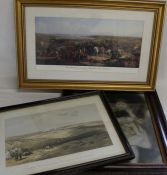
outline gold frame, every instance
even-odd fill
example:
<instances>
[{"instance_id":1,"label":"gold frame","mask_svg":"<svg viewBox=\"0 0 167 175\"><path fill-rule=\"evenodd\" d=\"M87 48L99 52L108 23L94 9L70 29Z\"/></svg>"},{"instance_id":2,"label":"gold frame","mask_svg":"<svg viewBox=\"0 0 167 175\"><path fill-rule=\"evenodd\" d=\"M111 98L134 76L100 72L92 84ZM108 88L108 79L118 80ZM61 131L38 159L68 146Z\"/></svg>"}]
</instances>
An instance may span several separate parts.
<instances>
[{"instance_id":1,"label":"gold frame","mask_svg":"<svg viewBox=\"0 0 167 175\"><path fill-rule=\"evenodd\" d=\"M114 0L90 0L92 1L86 0L74 0L70 1L66 0L16 0L15 10L16 14L16 21L17 43L18 66L19 86L20 88L43 89L92 89L115 90L148 91L153 91L155 88L156 79L158 64L159 56L160 44L162 33L163 24L165 12L165 1L158 1L126 0L122 0L118 1ZM50 6L61 7L91 8L105 9L104 8L119 10L124 10L145 11L149 11L154 12L154 22L152 36L152 40L149 59L149 64L148 69L147 78L146 82L142 82L112 81L84 81L62 80L49 80L29 79L27 78L26 61L25 30L24 26L25 18L25 6L34 6L36 7L41 6L46 7Z\"/></svg>"}]
</instances>

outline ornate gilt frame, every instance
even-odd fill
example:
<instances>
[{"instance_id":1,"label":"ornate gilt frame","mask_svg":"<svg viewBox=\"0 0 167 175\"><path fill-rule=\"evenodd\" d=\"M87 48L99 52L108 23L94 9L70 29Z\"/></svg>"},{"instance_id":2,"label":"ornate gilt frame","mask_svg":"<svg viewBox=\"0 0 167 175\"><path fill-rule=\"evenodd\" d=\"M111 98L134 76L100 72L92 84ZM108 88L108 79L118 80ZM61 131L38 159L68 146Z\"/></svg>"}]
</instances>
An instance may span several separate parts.
<instances>
[{"instance_id":1,"label":"ornate gilt frame","mask_svg":"<svg viewBox=\"0 0 167 175\"><path fill-rule=\"evenodd\" d=\"M74 0L70 1L66 0L55 0L51 1L43 0L16 0L15 10L16 14L16 21L17 43L18 66L19 88L46 89L91 89L116 90L147 91L151 91L155 89L156 78L158 66L159 55L161 36L165 11L165 1L151 1L129 0L126 1L122 0L118 1L110 0L111 1L103 0ZM28 7L50 7L48 6L56 7L63 7L72 8L70 7L79 8L89 8L106 9L123 10L142 11L153 12L154 14L153 28L151 45L149 57L149 63L148 67L146 80L145 82L137 81L95 81L69 80L33 79L29 79L27 76L26 54L25 19L25 8Z\"/></svg>"}]
</instances>

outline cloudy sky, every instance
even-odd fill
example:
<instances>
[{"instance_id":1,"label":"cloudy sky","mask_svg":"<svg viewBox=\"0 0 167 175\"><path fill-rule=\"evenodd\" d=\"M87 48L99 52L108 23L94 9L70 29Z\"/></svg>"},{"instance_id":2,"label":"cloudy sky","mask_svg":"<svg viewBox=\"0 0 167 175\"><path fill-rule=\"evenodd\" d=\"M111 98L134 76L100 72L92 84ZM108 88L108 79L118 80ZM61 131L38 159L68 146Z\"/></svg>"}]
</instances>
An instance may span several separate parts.
<instances>
[{"instance_id":1,"label":"cloudy sky","mask_svg":"<svg viewBox=\"0 0 167 175\"><path fill-rule=\"evenodd\" d=\"M74 124L101 120L101 118L98 112L98 110L95 104L90 104L88 105L83 105L75 107L69 108L65 108L61 110L55 110L39 114L27 115L24 116L7 119L5 121L5 136L7 137L16 136L37 132L42 131L46 131L57 128Z\"/></svg>"},{"instance_id":2,"label":"cloudy sky","mask_svg":"<svg viewBox=\"0 0 167 175\"><path fill-rule=\"evenodd\" d=\"M143 32L144 25L144 21L124 20L103 19L99 19L73 18L53 17L36 17L35 20L36 33L51 34L68 34L72 35L76 34L81 35L100 35L121 36L130 36L141 37Z\"/></svg>"}]
</instances>

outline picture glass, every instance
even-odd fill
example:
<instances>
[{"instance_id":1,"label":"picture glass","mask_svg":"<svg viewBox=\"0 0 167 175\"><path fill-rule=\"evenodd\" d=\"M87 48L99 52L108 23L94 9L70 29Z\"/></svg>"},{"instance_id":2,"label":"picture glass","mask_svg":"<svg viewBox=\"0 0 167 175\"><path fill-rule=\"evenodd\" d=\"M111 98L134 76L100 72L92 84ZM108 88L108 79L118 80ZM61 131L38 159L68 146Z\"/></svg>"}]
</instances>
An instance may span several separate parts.
<instances>
[{"instance_id":1,"label":"picture glass","mask_svg":"<svg viewBox=\"0 0 167 175\"><path fill-rule=\"evenodd\" d=\"M163 163L161 154L160 152L153 125L153 120L145 97L143 93L129 93L123 92L125 93L114 93L108 94L109 99L110 101L110 105L119 123L129 142L135 154L135 158L130 162L135 163Z\"/></svg>"},{"instance_id":2,"label":"picture glass","mask_svg":"<svg viewBox=\"0 0 167 175\"><path fill-rule=\"evenodd\" d=\"M88 105L83 105L71 108L67 108L55 111L51 111L44 113L40 114L40 113L29 115L8 119L5 122L5 146L6 154L10 154L6 159L6 165L9 166L17 165L25 163L57 157L70 154L112 145L112 142L102 121L97 108L95 104L90 104Z\"/></svg>"},{"instance_id":3,"label":"picture glass","mask_svg":"<svg viewBox=\"0 0 167 175\"><path fill-rule=\"evenodd\" d=\"M135 68L139 68L141 51L142 38L144 26L144 21L130 20L99 19L97 18L79 18L47 17L35 17L36 41L36 65L59 65L82 66L119 67Z\"/></svg>"},{"instance_id":4,"label":"picture glass","mask_svg":"<svg viewBox=\"0 0 167 175\"><path fill-rule=\"evenodd\" d=\"M42 7L25 7L26 51L27 57L26 61L27 73L27 79L39 79L43 80L47 79L52 80L65 80L94 81L134 81L145 82L147 78L149 58L150 54L152 31L154 17L154 13L145 11L119 10L87 8Z\"/></svg>"}]
</instances>

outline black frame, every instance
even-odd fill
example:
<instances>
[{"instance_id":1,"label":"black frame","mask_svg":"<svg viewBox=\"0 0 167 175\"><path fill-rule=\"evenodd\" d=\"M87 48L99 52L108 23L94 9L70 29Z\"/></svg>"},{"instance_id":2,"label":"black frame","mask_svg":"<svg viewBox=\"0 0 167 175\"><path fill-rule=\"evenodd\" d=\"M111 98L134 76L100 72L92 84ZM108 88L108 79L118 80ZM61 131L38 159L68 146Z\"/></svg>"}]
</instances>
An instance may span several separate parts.
<instances>
[{"instance_id":1,"label":"black frame","mask_svg":"<svg viewBox=\"0 0 167 175\"><path fill-rule=\"evenodd\" d=\"M97 169L81 174L84 175L92 175L96 174L103 175L150 175L166 175L167 173L167 121L164 114L163 109L162 107L156 91L154 92L140 92L144 94L146 102L148 106L151 116L152 123L154 130L161 155L163 162L162 164L140 163L135 163L121 164L114 166L113 165L106 167L108 166L101 168L95 168ZM108 98L108 94L113 93L139 93L137 92L118 92L106 91L105 94ZM68 95L72 93L84 93L81 91L64 91L64 95ZM109 98L108 101L109 103Z\"/></svg>"},{"instance_id":2,"label":"black frame","mask_svg":"<svg viewBox=\"0 0 167 175\"><path fill-rule=\"evenodd\" d=\"M38 174L57 174L62 174L66 173L75 174L79 172L99 167L104 165L111 164L118 162L124 161L125 160L129 160L134 158L134 154L129 143L128 142L121 129L117 121L113 115L113 114L110 107L109 106L105 96L102 92L87 92L89 93L71 96L56 98L45 100L33 102L22 104L4 107L1 107L0 109L0 113L3 112L10 111L18 109L22 109L31 107L54 103L61 102L73 99L77 99L91 96L98 95L100 98L109 116L111 121L113 124L119 138L124 148L126 153L120 155L93 161L79 164L74 165L67 167L60 168L48 171L37 173Z\"/></svg>"}]
</instances>

